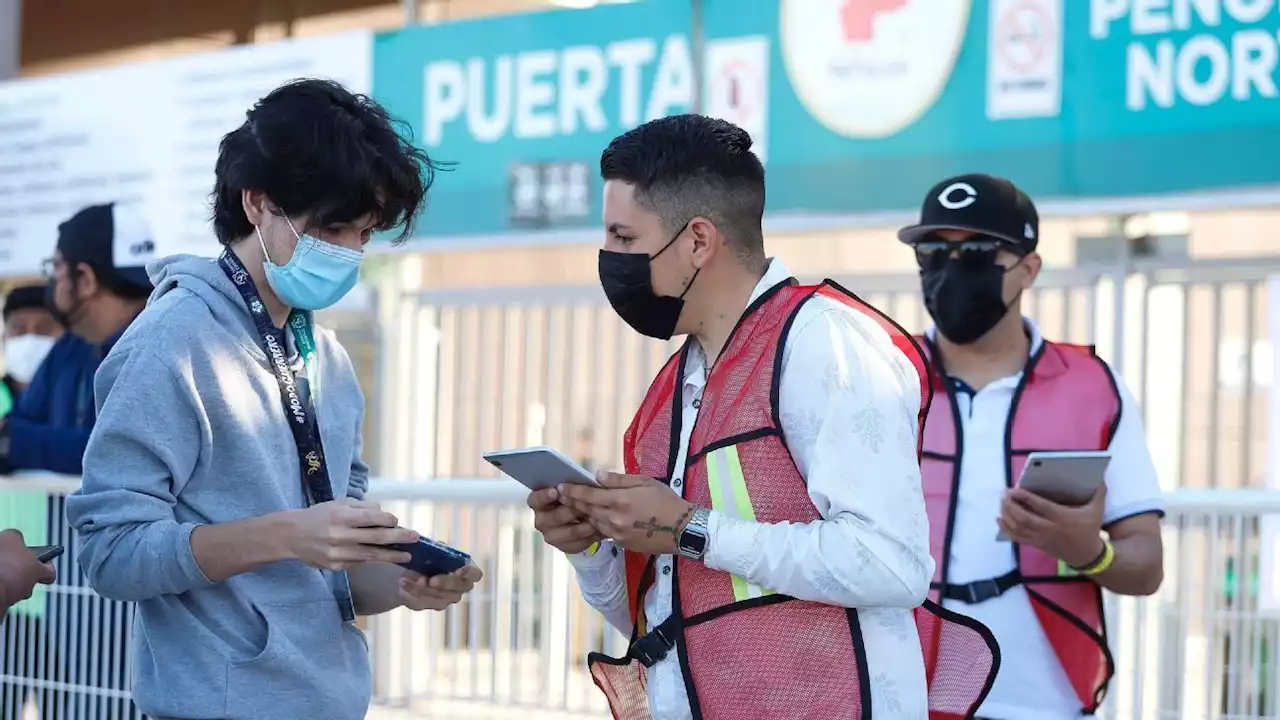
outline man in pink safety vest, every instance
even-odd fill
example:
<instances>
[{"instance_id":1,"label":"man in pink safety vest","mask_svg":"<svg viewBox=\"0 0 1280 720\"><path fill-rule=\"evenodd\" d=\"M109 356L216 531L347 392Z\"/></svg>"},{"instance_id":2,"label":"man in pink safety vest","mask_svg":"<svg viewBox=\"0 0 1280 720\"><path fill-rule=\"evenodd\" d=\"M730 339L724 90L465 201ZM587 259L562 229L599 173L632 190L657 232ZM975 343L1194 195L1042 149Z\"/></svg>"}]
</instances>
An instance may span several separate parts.
<instances>
[{"instance_id":1,"label":"man in pink safety vest","mask_svg":"<svg viewBox=\"0 0 1280 720\"><path fill-rule=\"evenodd\" d=\"M1102 588L1125 595L1151 595L1162 581L1161 492L1145 440L1140 408L1122 380L1091 348L1046 341L1032 321L1021 314L1021 299L1040 273L1038 214L1031 200L1010 181L977 173L944 179L925 195L919 224L901 230L898 237L916 251L926 307L935 323L921 340L929 357L934 399L925 425L922 470L936 570L931 595L947 608L974 617L993 631L1003 654L1000 672L978 715L993 720L1065 720L1095 713L1114 671L1102 609ZM1065 506L1014 486L1029 452L1052 450L1108 450L1111 456L1103 485L1085 506Z\"/></svg>"}]
</instances>

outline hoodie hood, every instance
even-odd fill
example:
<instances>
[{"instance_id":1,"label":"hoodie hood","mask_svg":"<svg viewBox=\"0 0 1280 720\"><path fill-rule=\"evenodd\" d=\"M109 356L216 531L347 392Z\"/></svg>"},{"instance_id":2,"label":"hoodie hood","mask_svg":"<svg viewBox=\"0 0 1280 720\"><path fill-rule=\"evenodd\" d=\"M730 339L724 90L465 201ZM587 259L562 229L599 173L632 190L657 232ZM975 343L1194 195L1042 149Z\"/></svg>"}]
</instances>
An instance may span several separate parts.
<instances>
[{"instance_id":1,"label":"hoodie hood","mask_svg":"<svg viewBox=\"0 0 1280 720\"><path fill-rule=\"evenodd\" d=\"M204 299L212 308L215 303L243 304L243 301L234 285L226 276L217 259L186 254L179 254L153 261L147 265L147 271L154 288L149 301L149 305L179 287L190 291Z\"/></svg>"},{"instance_id":2,"label":"hoodie hood","mask_svg":"<svg viewBox=\"0 0 1280 720\"><path fill-rule=\"evenodd\" d=\"M155 305L171 294L189 293L202 301L209 309L217 323L237 336L239 344L265 365L267 359L259 343L256 328L239 290L226 274L217 259L191 255L175 255L148 263L147 270L154 287L147 305ZM289 346L292 353L293 345L291 336Z\"/></svg>"}]
</instances>

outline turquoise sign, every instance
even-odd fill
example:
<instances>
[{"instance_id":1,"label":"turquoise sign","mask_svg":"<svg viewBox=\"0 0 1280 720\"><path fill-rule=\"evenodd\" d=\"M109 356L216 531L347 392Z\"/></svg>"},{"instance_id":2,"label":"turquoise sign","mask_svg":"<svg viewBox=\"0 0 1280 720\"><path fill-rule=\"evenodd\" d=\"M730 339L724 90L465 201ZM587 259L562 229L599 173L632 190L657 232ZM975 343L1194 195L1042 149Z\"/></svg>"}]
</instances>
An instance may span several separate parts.
<instances>
[{"instance_id":1,"label":"turquoise sign","mask_svg":"<svg viewBox=\"0 0 1280 720\"><path fill-rule=\"evenodd\" d=\"M374 93L396 115L412 124L416 141L436 159L457 162L453 170L439 177L421 235L450 236L598 225L601 190L597 176L599 155L611 138L648 119L689 111L694 81L688 0L650 0L640 3L602 6L592 10L521 14L493 19L418 27L378 37L375 42Z\"/></svg>"},{"instance_id":2,"label":"turquoise sign","mask_svg":"<svg viewBox=\"0 0 1280 720\"><path fill-rule=\"evenodd\" d=\"M1073 198L1134 196L1269 184L1280 178L1280 103L1276 102L1279 14L1273 1L1223 0L872 0L771 0L772 11L745 17L733 0L709 0L707 23L711 34L774 33L769 97L771 209L850 212L915 208L931 183L953 173L982 171L1009 176L1038 198Z\"/></svg>"},{"instance_id":3,"label":"turquoise sign","mask_svg":"<svg viewBox=\"0 0 1280 720\"><path fill-rule=\"evenodd\" d=\"M375 46L375 94L414 127L417 140L437 158L459 162L438 184L423 236L466 236L594 226L599 210L598 156L611 137L649 118L689 110L698 94L703 112L732 120L750 131L769 172L769 213L855 213L916 208L926 188L948 174L981 171L1010 176L1038 199L1114 198L1274 185L1280 175L1280 71L1280 8L1269 0L703 0L702 37L694 41L688 0L648 1L417 28L381 36ZM701 79L696 78L693 48L702 46Z\"/></svg>"}]
</instances>

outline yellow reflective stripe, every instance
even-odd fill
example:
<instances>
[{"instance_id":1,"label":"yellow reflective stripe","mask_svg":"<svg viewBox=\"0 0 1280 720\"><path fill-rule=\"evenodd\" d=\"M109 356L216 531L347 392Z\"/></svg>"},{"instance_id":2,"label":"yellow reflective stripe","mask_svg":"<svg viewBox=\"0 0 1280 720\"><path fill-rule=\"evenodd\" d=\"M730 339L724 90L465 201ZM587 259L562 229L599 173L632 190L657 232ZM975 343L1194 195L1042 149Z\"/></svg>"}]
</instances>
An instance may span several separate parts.
<instances>
[{"instance_id":1,"label":"yellow reflective stripe","mask_svg":"<svg viewBox=\"0 0 1280 720\"><path fill-rule=\"evenodd\" d=\"M747 488L739 456L735 446L728 446L709 453L706 459L708 487L713 509L733 518L755 522L754 509ZM770 590L749 582L744 578L730 574L736 602L772 594Z\"/></svg>"},{"instance_id":2,"label":"yellow reflective stripe","mask_svg":"<svg viewBox=\"0 0 1280 720\"><path fill-rule=\"evenodd\" d=\"M744 477L736 447L732 446L721 449L728 461L728 469L734 505L737 511L737 517L754 522L756 520L753 507L747 490Z\"/></svg>"}]
</instances>

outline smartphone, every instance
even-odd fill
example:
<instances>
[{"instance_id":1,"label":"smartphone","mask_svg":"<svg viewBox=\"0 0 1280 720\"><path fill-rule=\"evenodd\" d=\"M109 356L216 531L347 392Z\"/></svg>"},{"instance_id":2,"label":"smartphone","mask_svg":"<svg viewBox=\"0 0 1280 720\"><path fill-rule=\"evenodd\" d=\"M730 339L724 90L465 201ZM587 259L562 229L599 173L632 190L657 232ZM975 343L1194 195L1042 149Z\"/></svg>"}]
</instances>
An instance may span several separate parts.
<instances>
[{"instance_id":1,"label":"smartphone","mask_svg":"<svg viewBox=\"0 0 1280 720\"><path fill-rule=\"evenodd\" d=\"M1018 482L1018 486L1060 505L1076 507L1088 504L1105 480L1105 472L1111 457L1109 451L1044 451L1029 453ZM998 531L997 541L1010 541L1003 531Z\"/></svg>"},{"instance_id":2,"label":"smartphone","mask_svg":"<svg viewBox=\"0 0 1280 720\"><path fill-rule=\"evenodd\" d=\"M471 557L466 553L441 543L425 538L420 538L416 543L394 544L385 547L411 554L411 560L398 565L427 577L452 573L462 569L471 562Z\"/></svg>"},{"instance_id":3,"label":"smartphone","mask_svg":"<svg viewBox=\"0 0 1280 720\"><path fill-rule=\"evenodd\" d=\"M46 545L44 546L29 546L28 549L35 553L39 562L44 563L49 563L61 556L65 550L64 546L60 545Z\"/></svg>"},{"instance_id":4,"label":"smartphone","mask_svg":"<svg viewBox=\"0 0 1280 720\"><path fill-rule=\"evenodd\" d=\"M591 485L599 485L594 475L553 448L542 446L519 449L513 449L482 453L484 459L499 470L532 490L538 490L557 486L563 483L575 483Z\"/></svg>"}]
</instances>

